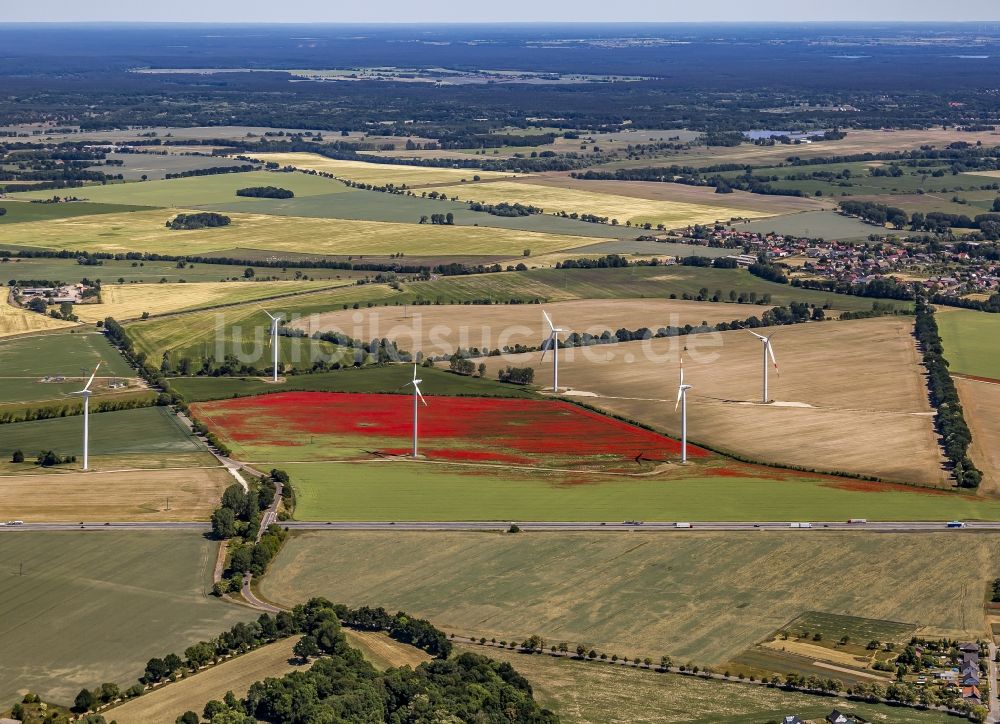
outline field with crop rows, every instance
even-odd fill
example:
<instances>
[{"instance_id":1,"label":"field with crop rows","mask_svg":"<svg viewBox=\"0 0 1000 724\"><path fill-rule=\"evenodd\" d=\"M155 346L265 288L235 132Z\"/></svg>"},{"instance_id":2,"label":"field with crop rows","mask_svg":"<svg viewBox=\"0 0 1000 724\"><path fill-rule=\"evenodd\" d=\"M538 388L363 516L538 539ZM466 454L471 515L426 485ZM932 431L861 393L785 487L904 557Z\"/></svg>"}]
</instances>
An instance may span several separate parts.
<instances>
[{"instance_id":1,"label":"field with crop rows","mask_svg":"<svg viewBox=\"0 0 1000 724\"><path fill-rule=\"evenodd\" d=\"M29 690L54 703L70 705L79 689L112 680L124 688L135 682L150 657L175 652L218 633L236 623L257 617L253 611L221 602L209 594L217 545L192 532L145 531L141 533L113 532L21 532L4 534L0 555L0 585L5 593L0 601L0 635L4 642L4 664L0 669L0 701L14 701L18 693Z\"/></svg>"},{"instance_id":2,"label":"field with crop rows","mask_svg":"<svg viewBox=\"0 0 1000 724\"><path fill-rule=\"evenodd\" d=\"M501 534L397 531L391 535L376 532L302 533L290 539L261 583L262 593L273 601L290 604L318 594L355 606L376 601L390 610L403 610L427 618L447 631L470 636L520 641L534 633L551 642L581 643L620 657L671 655L675 661L717 666L808 611L865 616L917 625L920 635L980 636L984 624L983 597L987 581L999 573L1000 536L949 534L928 535L836 533L640 533L616 535L597 533ZM713 490L710 495L723 500L726 491Z\"/></svg>"},{"instance_id":3,"label":"field with crop rows","mask_svg":"<svg viewBox=\"0 0 1000 724\"><path fill-rule=\"evenodd\" d=\"M152 467L174 466L190 460L193 453L202 453L205 449L181 424L170 409L161 406L90 414L90 442L91 466L100 469L116 469L136 467L150 467L151 459L157 462ZM6 466L14 450L21 449L28 461L21 467L32 468L31 462L38 451L50 449L61 455L82 455L83 416L72 416L3 425L0 437L0 463ZM20 472L22 468L15 466L9 469Z\"/></svg>"}]
</instances>

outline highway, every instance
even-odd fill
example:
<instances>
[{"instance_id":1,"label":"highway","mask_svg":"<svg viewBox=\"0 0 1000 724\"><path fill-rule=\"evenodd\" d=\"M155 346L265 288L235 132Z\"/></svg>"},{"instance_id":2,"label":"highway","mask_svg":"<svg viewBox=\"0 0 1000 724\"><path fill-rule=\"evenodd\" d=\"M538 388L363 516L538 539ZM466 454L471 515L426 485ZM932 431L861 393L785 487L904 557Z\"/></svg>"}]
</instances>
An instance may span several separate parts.
<instances>
[{"instance_id":1,"label":"highway","mask_svg":"<svg viewBox=\"0 0 1000 724\"><path fill-rule=\"evenodd\" d=\"M543 532L670 532L695 534L699 532L727 531L736 532L773 532L780 531L796 534L821 533L825 531L842 531L873 533L912 533L1000 531L1000 521L969 521L960 529L946 527L946 521L911 521L848 523L844 521L811 522L809 528L791 527L792 522L690 522L688 527L677 528L675 522L644 522L640 524L627 524L621 521L590 522L540 521L533 522L515 521L522 531ZM279 523L291 530L322 531L507 531L511 521L315 521L286 521ZM70 530L188 530L207 531L211 526L206 522L118 522L86 521L58 523L25 523L21 525L0 525L0 532ZM266 523L272 522L275 516L266 516Z\"/></svg>"}]
</instances>

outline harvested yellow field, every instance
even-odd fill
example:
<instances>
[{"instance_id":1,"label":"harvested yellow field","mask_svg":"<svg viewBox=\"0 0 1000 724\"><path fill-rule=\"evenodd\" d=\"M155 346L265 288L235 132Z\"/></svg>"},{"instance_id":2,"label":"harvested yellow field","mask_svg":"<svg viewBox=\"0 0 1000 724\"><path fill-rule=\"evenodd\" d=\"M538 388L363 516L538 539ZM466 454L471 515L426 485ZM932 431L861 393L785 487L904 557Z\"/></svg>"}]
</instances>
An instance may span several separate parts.
<instances>
[{"instance_id":1,"label":"harvested yellow field","mask_svg":"<svg viewBox=\"0 0 1000 724\"><path fill-rule=\"evenodd\" d=\"M296 325L310 335L318 331L336 331L361 339L388 338L394 340L400 348L429 355L452 354L459 348L500 349L517 345L538 346L549 331L542 314L544 308L556 325L569 331L599 336L606 331L614 332L623 327L632 330L646 326L655 331L658 327L710 324L744 318L749 314L746 305L659 299L591 300L556 302L544 305L427 305L405 308L396 306L354 310L350 309L312 315Z\"/></svg>"},{"instance_id":2,"label":"harvested yellow field","mask_svg":"<svg viewBox=\"0 0 1000 724\"><path fill-rule=\"evenodd\" d=\"M979 488L980 493L991 495L1000 495L1000 447L997 443L1000 438L1000 384L986 382L957 376L953 378L959 393L966 419L973 437L970 453L974 463L983 473L983 479Z\"/></svg>"},{"instance_id":3,"label":"harvested yellow field","mask_svg":"<svg viewBox=\"0 0 1000 724\"><path fill-rule=\"evenodd\" d=\"M154 315L250 301L343 286L344 282L316 281L270 281L266 282L216 282L108 285L102 287L100 304L77 305L73 311L85 322L96 322L109 316L122 320L140 317L144 311Z\"/></svg>"},{"instance_id":4,"label":"harvested yellow field","mask_svg":"<svg viewBox=\"0 0 1000 724\"><path fill-rule=\"evenodd\" d=\"M307 670L310 666L299 663L292 652L298 637L290 637L265 646L172 683L159 687L108 711L107 718L116 720L120 724L159 724L173 721L184 712L190 710L200 713L208 701L215 699L221 700L227 691L232 691L237 697L242 698L254 682L270 677L279 677L293 670Z\"/></svg>"},{"instance_id":5,"label":"harvested yellow field","mask_svg":"<svg viewBox=\"0 0 1000 724\"><path fill-rule=\"evenodd\" d=\"M232 250L237 248L337 255L389 255L400 252L408 256L476 255L519 256L525 247L538 254L584 246L594 242L591 238L497 228L398 223L229 213L233 223L224 227L187 231L166 229L165 222L184 210L161 209L152 211L97 215L17 224L0 225L0 243L23 243L28 238L34 246L57 249L120 252L133 251L180 255Z\"/></svg>"},{"instance_id":6,"label":"harvested yellow field","mask_svg":"<svg viewBox=\"0 0 1000 724\"><path fill-rule=\"evenodd\" d=\"M723 196L716 194L713 187L657 182L575 179L562 172L530 176L523 184L578 190L594 193L625 196L672 203L684 203L716 207L723 199L726 207L734 210L755 211L770 215L794 213L804 211L813 211L834 208L836 203L826 199L756 194L736 190Z\"/></svg>"},{"instance_id":7,"label":"harvested yellow field","mask_svg":"<svg viewBox=\"0 0 1000 724\"><path fill-rule=\"evenodd\" d=\"M565 350L560 355L560 385L572 388L581 401L643 422L676 436L680 432L679 416L674 413L679 355L685 345L685 381L695 387L689 394L688 439L758 460L826 471L842 471L876 476L895 481L940 485L947 484L920 361L912 336L911 318L889 318L803 324L777 329L773 344L781 374L770 373L770 396L775 402L762 406L762 344L744 330ZM535 367L537 380L548 381L551 365L531 354L487 359L490 376L503 364Z\"/></svg>"},{"instance_id":8,"label":"harvested yellow field","mask_svg":"<svg viewBox=\"0 0 1000 724\"><path fill-rule=\"evenodd\" d=\"M733 208L721 204L713 205L663 201L573 188L542 185L526 182L499 181L468 186L451 186L439 190L462 201L474 201L490 203L517 202L543 208L546 213L567 213L590 214L616 220L623 225L628 221L635 225L650 223L654 225L663 224L669 229L728 220L735 217L748 218L760 218L774 215L764 211Z\"/></svg>"},{"instance_id":9,"label":"harvested yellow field","mask_svg":"<svg viewBox=\"0 0 1000 724\"><path fill-rule=\"evenodd\" d=\"M218 506L223 490L235 480L221 468L188 468L114 472L70 472L0 476L0 517L4 520L15 517L28 522L120 521L207 521L213 509Z\"/></svg>"},{"instance_id":10,"label":"harvested yellow field","mask_svg":"<svg viewBox=\"0 0 1000 724\"><path fill-rule=\"evenodd\" d=\"M372 665L381 670L395 667L408 666L415 668L422 663L433 661L432 657L422 650L415 647L395 641L383 632L359 631L343 628L343 632L351 646L361 651L364 656Z\"/></svg>"},{"instance_id":11,"label":"harvested yellow field","mask_svg":"<svg viewBox=\"0 0 1000 724\"><path fill-rule=\"evenodd\" d=\"M363 183L378 185L393 184L397 186L405 185L412 187L434 184L461 183L463 179L472 182L474 175L483 179L506 178L516 177L513 173L492 172L475 169L438 168L400 164L369 163L361 161L331 159L317 154L307 153L260 153L252 156L266 162L275 162L282 166L291 166L300 169L329 173L341 178Z\"/></svg>"},{"instance_id":12,"label":"harvested yellow field","mask_svg":"<svg viewBox=\"0 0 1000 724\"><path fill-rule=\"evenodd\" d=\"M0 338L30 332L57 329L75 326L75 323L57 319L44 315L12 306L5 297L0 303Z\"/></svg>"}]
</instances>

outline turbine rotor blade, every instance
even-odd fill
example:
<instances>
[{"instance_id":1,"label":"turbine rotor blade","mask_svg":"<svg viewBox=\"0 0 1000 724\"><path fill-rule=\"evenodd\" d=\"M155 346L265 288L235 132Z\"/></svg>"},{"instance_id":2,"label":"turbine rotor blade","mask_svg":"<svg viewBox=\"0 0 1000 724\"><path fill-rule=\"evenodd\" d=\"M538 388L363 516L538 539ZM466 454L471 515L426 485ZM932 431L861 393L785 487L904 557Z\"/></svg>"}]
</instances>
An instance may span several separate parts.
<instances>
[{"instance_id":1,"label":"turbine rotor blade","mask_svg":"<svg viewBox=\"0 0 1000 724\"><path fill-rule=\"evenodd\" d=\"M776 374L778 374L778 365L776 361L775 355L772 346L769 342L767 345L767 349L775 369Z\"/></svg>"},{"instance_id":2,"label":"turbine rotor blade","mask_svg":"<svg viewBox=\"0 0 1000 724\"><path fill-rule=\"evenodd\" d=\"M99 368L102 362L99 362L95 368L93 373L87 383L83 389L85 391L89 390L90 386L93 382Z\"/></svg>"},{"instance_id":3,"label":"turbine rotor blade","mask_svg":"<svg viewBox=\"0 0 1000 724\"><path fill-rule=\"evenodd\" d=\"M417 384L414 384L414 389L416 394L425 407L428 404L424 398Z\"/></svg>"},{"instance_id":4,"label":"turbine rotor blade","mask_svg":"<svg viewBox=\"0 0 1000 724\"><path fill-rule=\"evenodd\" d=\"M762 341L765 341L767 338L751 330L747 329L746 331Z\"/></svg>"},{"instance_id":5,"label":"turbine rotor blade","mask_svg":"<svg viewBox=\"0 0 1000 724\"><path fill-rule=\"evenodd\" d=\"M551 319L545 310L542 310L543 315L550 329L554 331L555 329Z\"/></svg>"},{"instance_id":6,"label":"turbine rotor blade","mask_svg":"<svg viewBox=\"0 0 1000 724\"><path fill-rule=\"evenodd\" d=\"M542 346L542 352L541 361L544 361L547 351L552 348L554 342L555 336L554 330L545 341Z\"/></svg>"}]
</instances>

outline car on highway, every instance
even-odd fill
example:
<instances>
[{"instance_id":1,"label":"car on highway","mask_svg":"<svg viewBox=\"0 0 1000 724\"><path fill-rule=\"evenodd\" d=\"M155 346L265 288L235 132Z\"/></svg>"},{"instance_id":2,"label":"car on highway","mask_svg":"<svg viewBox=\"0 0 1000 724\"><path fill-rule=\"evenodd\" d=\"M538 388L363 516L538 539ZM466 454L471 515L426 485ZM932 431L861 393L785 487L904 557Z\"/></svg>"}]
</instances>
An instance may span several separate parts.
<instances>
[{"instance_id":1,"label":"car on highway","mask_svg":"<svg viewBox=\"0 0 1000 724\"><path fill-rule=\"evenodd\" d=\"M6 525L12 526L16 526L23 525L25 521L21 520L11 520L7 521Z\"/></svg>"}]
</instances>

